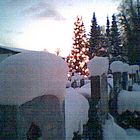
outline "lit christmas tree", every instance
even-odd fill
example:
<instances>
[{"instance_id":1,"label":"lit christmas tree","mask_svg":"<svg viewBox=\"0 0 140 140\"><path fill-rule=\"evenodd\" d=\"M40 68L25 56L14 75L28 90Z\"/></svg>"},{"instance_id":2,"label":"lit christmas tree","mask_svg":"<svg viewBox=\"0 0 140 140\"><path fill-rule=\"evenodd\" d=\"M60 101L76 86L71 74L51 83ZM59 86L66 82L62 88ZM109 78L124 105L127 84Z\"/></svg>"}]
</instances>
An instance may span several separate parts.
<instances>
[{"instance_id":1,"label":"lit christmas tree","mask_svg":"<svg viewBox=\"0 0 140 140\"><path fill-rule=\"evenodd\" d=\"M67 58L67 62L69 67L69 70L70 72L75 71L75 72L80 74L81 75L88 75L87 63L89 60L88 55L88 51L89 47L85 31L84 23L83 22L82 17L78 17L77 15L77 19L75 23L74 24L74 31L73 44L72 48L71 53Z\"/></svg>"}]
</instances>

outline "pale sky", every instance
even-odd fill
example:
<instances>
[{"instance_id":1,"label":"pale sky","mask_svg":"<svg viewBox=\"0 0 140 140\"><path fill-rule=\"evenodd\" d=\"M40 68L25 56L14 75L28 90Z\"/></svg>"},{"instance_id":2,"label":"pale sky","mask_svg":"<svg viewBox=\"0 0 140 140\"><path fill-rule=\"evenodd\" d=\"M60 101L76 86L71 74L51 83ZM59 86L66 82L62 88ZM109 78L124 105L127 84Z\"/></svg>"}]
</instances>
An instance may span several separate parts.
<instances>
[{"instance_id":1,"label":"pale sky","mask_svg":"<svg viewBox=\"0 0 140 140\"><path fill-rule=\"evenodd\" d=\"M72 44L73 29L77 14L78 15L82 16L86 28L87 34L90 30L91 20L94 12L96 13L97 21L99 25L106 25L106 20L107 14L111 20L112 14L117 12L118 2L111 0L0 0L0 44L5 45L9 47L15 47L33 50L43 50L45 49L50 52L55 53L56 48L60 48L62 56L67 56L70 52Z\"/></svg>"}]
</instances>

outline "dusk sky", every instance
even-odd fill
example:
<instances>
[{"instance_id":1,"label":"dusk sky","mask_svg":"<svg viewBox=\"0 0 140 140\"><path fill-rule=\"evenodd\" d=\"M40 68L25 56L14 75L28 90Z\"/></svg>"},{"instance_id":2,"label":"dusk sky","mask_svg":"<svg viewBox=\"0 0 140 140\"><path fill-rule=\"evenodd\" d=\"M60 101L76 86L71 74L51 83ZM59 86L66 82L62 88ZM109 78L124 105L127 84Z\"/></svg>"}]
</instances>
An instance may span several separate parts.
<instances>
[{"instance_id":1,"label":"dusk sky","mask_svg":"<svg viewBox=\"0 0 140 140\"><path fill-rule=\"evenodd\" d=\"M87 33L89 32L92 18L94 12L96 13L97 21L99 25L106 25L106 20L107 14L111 20L112 13L116 13L119 2L111 0L0 0L0 44L5 45L9 47L15 47L33 50L43 50L45 49L50 52L55 53L56 48L60 48L62 57L69 54L72 45L73 27L77 15L82 16L86 29Z\"/></svg>"}]
</instances>

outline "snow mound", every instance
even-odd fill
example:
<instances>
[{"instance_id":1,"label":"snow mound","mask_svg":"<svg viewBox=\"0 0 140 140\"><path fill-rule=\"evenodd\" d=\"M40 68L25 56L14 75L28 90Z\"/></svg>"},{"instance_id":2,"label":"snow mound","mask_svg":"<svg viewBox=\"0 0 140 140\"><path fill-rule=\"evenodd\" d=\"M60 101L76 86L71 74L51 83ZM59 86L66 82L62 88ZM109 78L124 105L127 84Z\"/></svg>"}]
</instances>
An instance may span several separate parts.
<instances>
[{"instance_id":1,"label":"snow mound","mask_svg":"<svg viewBox=\"0 0 140 140\"><path fill-rule=\"evenodd\" d=\"M131 129L127 129L126 132L128 136L129 139L127 140L139 140L140 138L140 131L139 131L135 129L129 128Z\"/></svg>"},{"instance_id":2,"label":"snow mound","mask_svg":"<svg viewBox=\"0 0 140 140\"><path fill-rule=\"evenodd\" d=\"M105 125L103 127L103 136L104 140L128 140L127 137L127 135L124 129L117 125L114 121L113 117L110 117L110 119L106 120Z\"/></svg>"},{"instance_id":3,"label":"snow mound","mask_svg":"<svg viewBox=\"0 0 140 140\"><path fill-rule=\"evenodd\" d=\"M88 116L89 104L86 98L79 94L72 88L68 88L66 91L65 102L65 124L66 136L66 140L72 140L73 134L73 132L79 131L81 134L83 130L83 124L87 123L88 119Z\"/></svg>"},{"instance_id":4,"label":"snow mound","mask_svg":"<svg viewBox=\"0 0 140 140\"><path fill-rule=\"evenodd\" d=\"M124 72L124 63L121 61L115 61L111 63L110 67L113 73L116 72Z\"/></svg>"},{"instance_id":5,"label":"snow mound","mask_svg":"<svg viewBox=\"0 0 140 140\"><path fill-rule=\"evenodd\" d=\"M131 90L136 91L140 91L140 85L139 85L135 83L134 85L133 83L133 89Z\"/></svg>"},{"instance_id":6,"label":"snow mound","mask_svg":"<svg viewBox=\"0 0 140 140\"><path fill-rule=\"evenodd\" d=\"M130 65L128 72L129 74L133 74L137 72L138 70L139 72L139 66L137 65Z\"/></svg>"},{"instance_id":7,"label":"snow mound","mask_svg":"<svg viewBox=\"0 0 140 140\"><path fill-rule=\"evenodd\" d=\"M21 104L34 98L41 95L50 94L56 95L60 100L64 100L64 96L67 78L67 71L68 69L66 64L62 58L50 53L44 52L31 51L27 51L27 52L20 53L7 58L1 63L0 64L0 78L1 76L0 85L0 104Z\"/></svg>"},{"instance_id":8,"label":"snow mound","mask_svg":"<svg viewBox=\"0 0 140 140\"><path fill-rule=\"evenodd\" d=\"M95 57L88 62L88 67L90 71L90 75L93 76L100 76L104 73L106 73L107 74L109 66L109 61L107 57Z\"/></svg>"},{"instance_id":9,"label":"snow mound","mask_svg":"<svg viewBox=\"0 0 140 140\"><path fill-rule=\"evenodd\" d=\"M87 83L89 84L86 84L80 88L78 88L76 89L79 94L81 94L88 99L91 97L91 83Z\"/></svg>"},{"instance_id":10,"label":"snow mound","mask_svg":"<svg viewBox=\"0 0 140 140\"><path fill-rule=\"evenodd\" d=\"M130 66L128 65L130 64L124 63L123 66L123 72L128 72Z\"/></svg>"},{"instance_id":11,"label":"snow mound","mask_svg":"<svg viewBox=\"0 0 140 140\"><path fill-rule=\"evenodd\" d=\"M140 92L136 91L127 91L123 90L119 93L118 98L118 113L120 114L125 111L128 110L132 112L136 111L140 111Z\"/></svg>"}]
</instances>

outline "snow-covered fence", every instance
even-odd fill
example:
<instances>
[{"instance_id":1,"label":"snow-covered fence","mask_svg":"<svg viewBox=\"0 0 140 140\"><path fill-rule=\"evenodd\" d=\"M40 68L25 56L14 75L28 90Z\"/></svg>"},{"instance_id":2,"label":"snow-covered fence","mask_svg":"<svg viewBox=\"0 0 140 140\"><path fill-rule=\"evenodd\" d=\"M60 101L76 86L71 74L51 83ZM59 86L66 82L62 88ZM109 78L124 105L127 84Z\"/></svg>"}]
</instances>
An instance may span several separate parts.
<instances>
[{"instance_id":1,"label":"snow-covered fence","mask_svg":"<svg viewBox=\"0 0 140 140\"><path fill-rule=\"evenodd\" d=\"M107 86L107 75L109 64L109 62L107 58L100 57L96 57L92 59L91 59L88 64L88 67L90 71L91 81L91 97L89 113L89 120L88 122L89 130L91 130L90 135L91 138L98 139L102 139L101 128L102 130L101 126L104 122L107 116L108 110L108 103Z\"/></svg>"}]
</instances>

